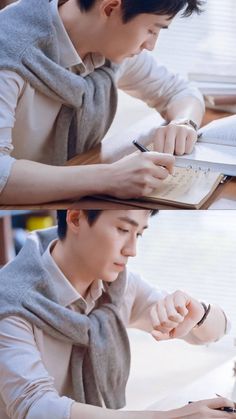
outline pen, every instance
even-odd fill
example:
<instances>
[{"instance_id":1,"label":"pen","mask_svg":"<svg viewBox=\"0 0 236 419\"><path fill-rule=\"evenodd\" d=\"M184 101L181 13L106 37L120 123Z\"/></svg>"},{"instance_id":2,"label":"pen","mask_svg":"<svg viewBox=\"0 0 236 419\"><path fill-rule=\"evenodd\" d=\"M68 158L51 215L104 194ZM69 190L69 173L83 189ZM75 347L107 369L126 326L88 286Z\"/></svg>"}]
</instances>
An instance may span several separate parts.
<instances>
[{"instance_id":1,"label":"pen","mask_svg":"<svg viewBox=\"0 0 236 419\"><path fill-rule=\"evenodd\" d=\"M220 407L222 408L213 409L215 410L222 411L230 413L236 413L236 409L231 407ZM194 402L190 401L188 403L190 404Z\"/></svg>"},{"instance_id":2,"label":"pen","mask_svg":"<svg viewBox=\"0 0 236 419\"><path fill-rule=\"evenodd\" d=\"M138 148L141 152L149 152L150 150L141 144L136 140L133 140L132 142L134 146Z\"/></svg>"}]
</instances>

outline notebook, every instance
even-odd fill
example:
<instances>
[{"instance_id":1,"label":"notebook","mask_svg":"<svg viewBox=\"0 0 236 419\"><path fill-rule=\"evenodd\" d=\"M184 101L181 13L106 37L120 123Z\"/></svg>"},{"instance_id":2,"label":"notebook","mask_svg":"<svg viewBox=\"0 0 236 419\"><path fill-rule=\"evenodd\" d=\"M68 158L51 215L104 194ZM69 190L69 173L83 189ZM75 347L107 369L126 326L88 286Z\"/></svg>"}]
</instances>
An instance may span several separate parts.
<instances>
[{"instance_id":1,"label":"notebook","mask_svg":"<svg viewBox=\"0 0 236 419\"><path fill-rule=\"evenodd\" d=\"M222 180L224 176L219 173L209 171L204 171L196 167L190 167L186 168L175 168L175 172L174 175L169 175L154 192L147 196L138 199L139 202L142 201L162 204L176 206L176 207L198 209L203 205L212 194ZM136 205L135 201L118 199L108 196L96 196L96 198L109 201L123 203L127 204L127 203Z\"/></svg>"},{"instance_id":2,"label":"notebook","mask_svg":"<svg viewBox=\"0 0 236 419\"><path fill-rule=\"evenodd\" d=\"M220 119L212 122L199 130L201 136L192 153L188 155L176 156L176 166L181 167L187 167L190 165L196 165L202 169L205 170L209 169L213 171L220 172L226 175L232 176L236 176L236 115L229 117Z\"/></svg>"},{"instance_id":3,"label":"notebook","mask_svg":"<svg viewBox=\"0 0 236 419\"><path fill-rule=\"evenodd\" d=\"M142 199L165 204L181 207L199 209L213 193L223 178L222 174L217 172L213 172L209 170L205 171L197 167L190 167L182 168L176 167L174 175L169 175L155 192Z\"/></svg>"}]
</instances>

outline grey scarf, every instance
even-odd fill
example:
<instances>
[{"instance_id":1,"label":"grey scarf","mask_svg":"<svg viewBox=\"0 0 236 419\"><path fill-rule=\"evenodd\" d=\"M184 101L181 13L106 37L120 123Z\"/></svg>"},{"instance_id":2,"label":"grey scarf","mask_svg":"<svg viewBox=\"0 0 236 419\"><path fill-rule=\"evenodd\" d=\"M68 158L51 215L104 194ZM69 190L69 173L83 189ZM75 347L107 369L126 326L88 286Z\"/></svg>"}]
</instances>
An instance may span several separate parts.
<instances>
[{"instance_id":1,"label":"grey scarf","mask_svg":"<svg viewBox=\"0 0 236 419\"><path fill-rule=\"evenodd\" d=\"M79 75L73 73L59 65L59 45L52 19L50 7L50 0L22 0L0 12L0 69L8 69L16 72L37 90L61 103L62 107L57 120L56 132L52 146L53 164L60 165L75 155L88 150L100 142L107 131L115 115L117 103L117 91L114 81L116 66L108 63L84 78Z\"/></svg>"},{"instance_id":2,"label":"grey scarf","mask_svg":"<svg viewBox=\"0 0 236 419\"><path fill-rule=\"evenodd\" d=\"M56 228L36 232L30 235L21 251L13 261L0 270L0 319L13 315L20 316L41 329L46 333L62 341L70 342L73 346L71 360L71 369L74 397L78 402L101 406L103 398L106 407L116 409L123 407L125 403L125 388L130 368L130 354L129 343L125 327L119 316L119 309L124 293L126 282L126 273L119 275L118 279L109 285L104 283L105 290L98 301L98 306L88 315L78 313L59 305L59 297L53 279L43 265L41 256L51 241L57 237Z\"/></svg>"}]
</instances>

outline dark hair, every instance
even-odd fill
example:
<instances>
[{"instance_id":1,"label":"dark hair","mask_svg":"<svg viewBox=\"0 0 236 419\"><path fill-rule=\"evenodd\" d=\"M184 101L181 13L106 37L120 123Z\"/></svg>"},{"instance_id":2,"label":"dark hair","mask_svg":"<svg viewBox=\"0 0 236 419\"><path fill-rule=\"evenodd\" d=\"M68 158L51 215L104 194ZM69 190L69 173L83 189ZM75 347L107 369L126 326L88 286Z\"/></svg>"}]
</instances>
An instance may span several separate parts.
<instances>
[{"instance_id":1,"label":"dark hair","mask_svg":"<svg viewBox=\"0 0 236 419\"><path fill-rule=\"evenodd\" d=\"M57 210L57 218L58 226L57 230L59 239L62 240L66 237L67 229L67 224L66 220L67 210ZM95 223L98 218L103 210L83 210L84 214L85 214L89 224L91 226ZM157 210L150 210L150 215L153 216L159 211Z\"/></svg>"},{"instance_id":2,"label":"dark hair","mask_svg":"<svg viewBox=\"0 0 236 419\"><path fill-rule=\"evenodd\" d=\"M129 21L136 16L140 14L145 13L163 15L168 15L173 18L178 12L183 11L182 16L186 17L190 16L193 12L200 13L202 12L201 6L206 2L203 0L122 0L121 6L123 22L125 23ZM96 0L77 0L78 5L81 11L89 11L95 4Z\"/></svg>"}]
</instances>

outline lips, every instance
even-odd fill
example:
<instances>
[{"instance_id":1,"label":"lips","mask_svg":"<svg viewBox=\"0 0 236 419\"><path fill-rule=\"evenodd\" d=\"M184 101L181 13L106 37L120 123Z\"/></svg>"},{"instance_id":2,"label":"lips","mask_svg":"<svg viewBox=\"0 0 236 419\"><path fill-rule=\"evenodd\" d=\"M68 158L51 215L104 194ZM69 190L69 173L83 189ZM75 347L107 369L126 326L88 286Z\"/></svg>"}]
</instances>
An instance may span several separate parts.
<instances>
[{"instance_id":1,"label":"lips","mask_svg":"<svg viewBox=\"0 0 236 419\"><path fill-rule=\"evenodd\" d=\"M125 268L126 264L124 263L114 263L115 265L121 268Z\"/></svg>"}]
</instances>

